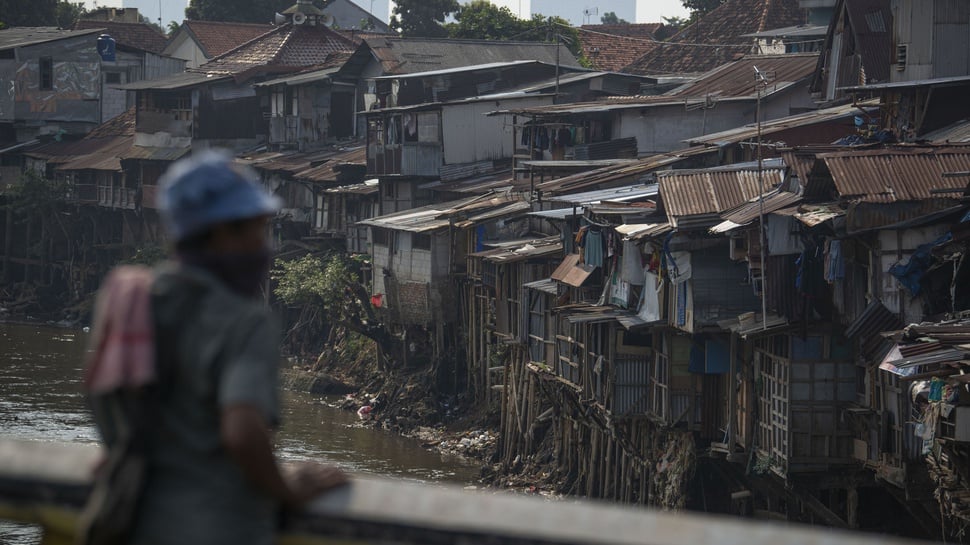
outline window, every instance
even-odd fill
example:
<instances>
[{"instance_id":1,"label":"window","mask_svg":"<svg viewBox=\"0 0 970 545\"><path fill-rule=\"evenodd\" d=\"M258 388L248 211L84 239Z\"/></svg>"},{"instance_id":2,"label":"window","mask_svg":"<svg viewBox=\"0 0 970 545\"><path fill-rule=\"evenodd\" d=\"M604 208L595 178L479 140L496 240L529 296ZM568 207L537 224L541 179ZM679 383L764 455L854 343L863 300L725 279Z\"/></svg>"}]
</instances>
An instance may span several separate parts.
<instances>
[{"instance_id":1,"label":"window","mask_svg":"<svg viewBox=\"0 0 970 545\"><path fill-rule=\"evenodd\" d=\"M51 57L42 57L39 61L39 84L40 90L52 90L54 77L53 71L53 61Z\"/></svg>"},{"instance_id":2,"label":"window","mask_svg":"<svg viewBox=\"0 0 970 545\"><path fill-rule=\"evenodd\" d=\"M389 236L388 230L377 228L371 228L372 238L373 245L388 246Z\"/></svg>"},{"instance_id":3,"label":"window","mask_svg":"<svg viewBox=\"0 0 970 545\"><path fill-rule=\"evenodd\" d=\"M278 87L274 87L271 94L271 115L274 117L280 117L284 115L285 107L285 94L284 87L280 86Z\"/></svg>"},{"instance_id":4,"label":"window","mask_svg":"<svg viewBox=\"0 0 970 545\"><path fill-rule=\"evenodd\" d=\"M439 115L436 111L429 113L419 113L417 117L418 131L418 140L421 142L439 142Z\"/></svg>"},{"instance_id":5,"label":"window","mask_svg":"<svg viewBox=\"0 0 970 545\"><path fill-rule=\"evenodd\" d=\"M906 66L908 50L908 44L901 44L896 46L896 69L900 71L904 70Z\"/></svg>"},{"instance_id":6,"label":"window","mask_svg":"<svg viewBox=\"0 0 970 545\"><path fill-rule=\"evenodd\" d=\"M431 236L427 234L422 234L416 233L412 235L412 249L421 250L425 250L430 251L431 249L432 240Z\"/></svg>"},{"instance_id":7,"label":"window","mask_svg":"<svg viewBox=\"0 0 970 545\"><path fill-rule=\"evenodd\" d=\"M396 197L395 186L393 182L389 181L384 181L380 183L383 187L383 195L387 198L392 199Z\"/></svg>"},{"instance_id":8,"label":"window","mask_svg":"<svg viewBox=\"0 0 970 545\"><path fill-rule=\"evenodd\" d=\"M115 72L105 72L105 84L118 84L122 83L121 78L121 73Z\"/></svg>"}]
</instances>

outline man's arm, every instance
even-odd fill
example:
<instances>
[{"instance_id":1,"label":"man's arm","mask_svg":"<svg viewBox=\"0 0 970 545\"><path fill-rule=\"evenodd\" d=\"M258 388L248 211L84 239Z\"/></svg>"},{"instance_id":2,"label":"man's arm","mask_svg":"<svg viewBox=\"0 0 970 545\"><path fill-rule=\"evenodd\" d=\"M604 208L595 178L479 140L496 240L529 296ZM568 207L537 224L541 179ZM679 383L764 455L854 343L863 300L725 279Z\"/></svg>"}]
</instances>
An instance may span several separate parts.
<instances>
[{"instance_id":1,"label":"man's arm","mask_svg":"<svg viewBox=\"0 0 970 545\"><path fill-rule=\"evenodd\" d=\"M281 473L273 453L270 430L265 419L259 410L252 405L240 404L232 404L222 409L220 427L221 441L232 459L242 468L243 473L249 481L265 493L291 507L297 507L312 499L324 491L346 483L346 476L336 468L316 465L303 468L288 482Z\"/></svg>"}]
</instances>

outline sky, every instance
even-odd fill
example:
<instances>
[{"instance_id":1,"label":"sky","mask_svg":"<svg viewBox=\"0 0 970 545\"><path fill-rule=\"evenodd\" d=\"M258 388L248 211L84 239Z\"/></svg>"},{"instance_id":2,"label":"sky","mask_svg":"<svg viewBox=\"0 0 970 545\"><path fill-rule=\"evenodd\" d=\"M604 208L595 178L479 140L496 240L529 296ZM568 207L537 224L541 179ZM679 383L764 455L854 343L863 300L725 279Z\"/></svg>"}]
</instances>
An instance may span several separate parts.
<instances>
[{"instance_id":1,"label":"sky","mask_svg":"<svg viewBox=\"0 0 970 545\"><path fill-rule=\"evenodd\" d=\"M688 13L679 0L492 0L494 4L507 7L515 14L524 18L529 16L533 11L547 15L557 15L566 19L576 25L587 23L599 23L599 17L608 12L613 11L621 18L634 22L662 22L662 16L675 16L686 17ZM187 0L95 0L85 0L86 7L91 10L95 7L136 7L141 15L145 16L153 21L157 21L161 9L164 28L171 21L181 22L184 18L184 10L188 3ZM389 0L351 0L366 10L373 8L373 12L377 17L387 21L390 10Z\"/></svg>"}]
</instances>

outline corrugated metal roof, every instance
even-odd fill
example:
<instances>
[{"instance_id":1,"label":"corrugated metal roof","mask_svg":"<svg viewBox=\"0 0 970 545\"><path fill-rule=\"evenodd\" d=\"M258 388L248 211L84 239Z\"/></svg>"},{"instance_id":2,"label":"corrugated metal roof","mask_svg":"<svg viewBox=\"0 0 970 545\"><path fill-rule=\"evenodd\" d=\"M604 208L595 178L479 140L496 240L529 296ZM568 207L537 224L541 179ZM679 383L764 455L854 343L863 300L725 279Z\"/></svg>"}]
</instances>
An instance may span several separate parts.
<instances>
[{"instance_id":1,"label":"corrugated metal roof","mask_svg":"<svg viewBox=\"0 0 970 545\"><path fill-rule=\"evenodd\" d=\"M112 86L117 89L130 90L172 90L189 88L194 86L232 79L230 75L215 75L196 72L185 72L151 80L144 80L127 84Z\"/></svg>"},{"instance_id":2,"label":"corrugated metal roof","mask_svg":"<svg viewBox=\"0 0 970 545\"><path fill-rule=\"evenodd\" d=\"M556 270L552 273L551 278L574 287L581 287L596 268L584 263L580 263L580 254L568 254L563 260Z\"/></svg>"},{"instance_id":3,"label":"corrugated metal roof","mask_svg":"<svg viewBox=\"0 0 970 545\"><path fill-rule=\"evenodd\" d=\"M658 173L661 198L670 223L676 227L680 219L691 216L718 214L737 206L759 195L767 189L778 185L784 180L785 168L763 168L759 176L757 169L745 169L735 170L713 170L669 171Z\"/></svg>"},{"instance_id":4,"label":"corrugated metal roof","mask_svg":"<svg viewBox=\"0 0 970 545\"><path fill-rule=\"evenodd\" d=\"M394 36L385 37L369 37L364 40L370 48L372 54L382 65L384 74L402 74L433 71L479 64L507 62L519 60L530 60L556 64L557 50L561 65L580 68L579 63L566 47L558 47L552 43L448 39L402 38Z\"/></svg>"},{"instance_id":5,"label":"corrugated metal roof","mask_svg":"<svg viewBox=\"0 0 970 545\"><path fill-rule=\"evenodd\" d=\"M523 284L523 288L531 289L554 295L558 295L558 282L550 278Z\"/></svg>"},{"instance_id":6,"label":"corrugated metal roof","mask_svg":"<svg viewBox=\"0 0 970 545\"><path fill-rule=\"evenodd\" d=\"M452 225L462 228L471 226L486 220L523 213L530 208L530 204L510 195L495 195L425 206L365 220L358 223L360 225L412 232L426 232L446 228Z\"/></svg>"},{"instance_id":7,"label":"corrugated metal roof","mask_svg":"<svg viewBox=\"0 0 970 545\"><path fill-rule=\"evenodd\" d=\"M874 336L883 331L891 331L900 329L903 325L897 316L890 311L878 300L873 300L867 307L849 326L845 332L845 336L850 339L859 336L866 338Z\"/></svg>"},{"instance_id":8,"label":"corrugated metal roof","mask_svg":"<svg viewBox=\"0 0 970 545\"><path fill-rule=\"evenodd\" d=\"M507 61L452 67L443 69L382 76L376 77L371 79L378 80L396 80L418 78L430 77L442 75L457 74L468 72L489 70L512 67L522 65L531 64L553 66L549 64L533 60L514 60L512 61Z\"/></svg>"},{"instance_id":9,"label":"corrugated metal roof","mask_svg":"<svg viewBox=\"0 0 970 545\"><path fill-rule=\"evenodd\" d=\"M124 159L153 160L162 161L174 161L189 153L191 148L149 147L140 146L134 145L119 158Z\"/></svg>"},{"instance_id":10,"label":"corrugated metal roof","mask_svg":"<svg viewBox=\"0 0 970 545\"><path fill-rule=\"evenodd\" d=\"M921 139L935 143L943 144L950 143L970 143L970 119L964 119L945 127L922 135Z\"/></svg>"},{"instance_id":11,"label":"corrugated metal roof","mask_svg":"<svg viewBox=\"0 0 970 545\"><path fill-rule=\"evenodd\" d=\"M134 136L117 136L113 137L96 139L99 147L83 155L77 156L58 165L57 170L92 170L120 172L122 169L120 157L131 148L134 142Z\"/></svg>"},{"instance_id":12,"label":"corrugated metal roof","mask_svg":"<svg viewBox=\"0 0 970 545\"><path fill-rule=\"evenodd\" d=\"M968 183L964 177L943 177L944 173L970 171L970 146L939 148L893 148L818 155L824 161L842 198L877 203L923 200L933 198L959 198L963 192L937 194L934 190L948 189L963 190Z\"/></svg>"},{"instance_id":13,"label":"corrugated metal roof","mask_svg":"<svg viewBox=\"0 0 970 545\"><path fill-rule=\"evenodd\" d=\"M340 71L341 67L337 66L319 70L313 70L290 76L273 79L254 84L255 87L267 87L277 85L284 85L293 86L330 79L330 76Z\"/></svg>"},{"instance_id":14,"label":"corrugated metal roof","mask_svg":"<svg viewBox=\"0 0 970 545\"><path fill-rule=\"evenodd\" d=\"M647 157L631 164L611 166L563 177L538 184L534 187L543 193L547 199L551 196L565 194L626 179L635 181L648 174L690 158L717 152L716 148L701 147L699 146Z\"/></svg>"},{"instance_id":15,"label":"corrugated metal roof","mask_svg":"<svg viewBox=\"0 0 970 545\"><path fill-rule=\"evenodd\" d=\"M66 30L55 27L13 27L0 30L0 50L9 49L82 36L86 36L100 33L100 29L74 30ZM94 47L93 41L90 47Z\"/></svg>"},{"instance_id":16,"label":"corrugated metal roof","mask_svg":"<svg viewBox=\"0 0 970 545\"><path fill-rule=\"evenodd\" d=\"M738 225L745 225L754 221L762 214L767 214L783 208L787 208L799 202L802 198L801 194L788 191L782 191L780 190L764 195L764 199L759 196L733 209L727 211L720 216L724 219Z\"/></svg>"},{"instance_id":17,"label":"corrugated metal roof","mask_svg":"<svg viewBox=\"0 0 970 545\"><path fill-rule=\"evenodd\" d=\"M810 228L834 218L844 216L847 212L842 208L841 203L808 203L788 208L785 208L774 211L775 214L792 216Z\"/></svg>"},{"instance_id":18,"label":"corrugated metal roof","mask_svg":"<svg viewBox=\"0 0 970 545\"><path fill-rule=\"evenodd\" d=\"M331 155L325 163L317 166L311 166L304 170L299 171L294 174L294 179L315 182L328 182L339 181L339 170L347 165L358 165L365 169L366 167L366 147L362 147L339 150Z\"/></svg>"},{"instance_id":19,"label":"corrugated metal roof","mask_svg":"<svg viewBox=\"0 0 970 545\"><path fill-rule=\"evenodd\" d=\"M379 191L379 182L376 180L369 180L363 183L349 185L326 189L325 192L335 194L352 194L365 195L374 194Z\"/></svg>"},{"instance_id":20,"label":"corrugated metal roof","mask_svg":"<svg viewBox=\"0 0 970 545\"><path fill-rule=\"evenodd\" d=\"M865 92L874 90L897 89L936 86L959 85L970 83L970 75L935 78L919 80L893 82L855 86L840 88L840 90L853 91L861 91Z\"/></svg>"},{"instance_id":21,"label":"corrugated metal roof","mask_svg":"<svg viewBox=\"0 0 970 545\"><path fill-rule=\"evenodd\" d=\"M531 241L523 244L518 244L512 247L503 247L470 254L471 257L478 257L490 262L503 264L523 261L532 258L561 254L563 250L562 244L558 236L555 236Z\"/></svg>"},{"instance_id":22,"label":"corrugated metal roof","mask_svg":"<svg viewBox=\"0 0 970 545\"><path fill-rule=\"evenodd\" d=\"M768 86L760 86L763 97L786 89L799 82L805 81L814 73L818 57L817 53L798 54L768 55L749 55L737 61L720 66L689 83L665 94L671 97L743 97L756 98L759 90L759 86L755 78L755 68L769 75Z\"/></svg>"},{"instance_id":23,"label":"corrugated metal roof","mask_svg":"<svg viewBox=\"0 0 970 545\"><path fill-rule=\"evenodd\" d=\"M578 205L587 205L608 202L627 202L654 197L659 194L658 184L638 184L628 186L555 196L545 199L551 202L559 202Z\"/></svg>"},{"instance_id":24,"label":"corrugated metal roof","mask_svg":"<svg viewBox=\"0 0 970 545\"><path fill-rule=\"evenodd\" d=\"M626 224L615 227L616 231L624 235L624 240L639 240L665 234L671 231L672 227L669 223L649 223L647 224Z\"/></svg>"},{"instance_id":25,"label":"corrugated metal roof","mask_svg":"<svg viewBox=\"0 0 970 545\"><path fill-rule=\"evenodd\" d=\"M582 216L585 212L585 208L580 206L581 207L555 209L535 212L532 212L528 215L548 219L564 220L570 217Z\"/></svg>"},{"instance_id":26,"label":"corrugated metal roof","mask_svg":"<svg viewBox=\"0 0 970 545\"><path fill-rule=\"evenodd\" d=\"M793 128L811 125L859 115L863 111L874 111L878 109L878 98L853 105L851 104L813 111L763 122L761 128L762 136L768 135ZM702 144L724 146L741 142L757 137L758 131L757 124L751 124L741 127L716 133L712 133L688 139L684 141L691 144Z\"/></svg>"}]
</instances>

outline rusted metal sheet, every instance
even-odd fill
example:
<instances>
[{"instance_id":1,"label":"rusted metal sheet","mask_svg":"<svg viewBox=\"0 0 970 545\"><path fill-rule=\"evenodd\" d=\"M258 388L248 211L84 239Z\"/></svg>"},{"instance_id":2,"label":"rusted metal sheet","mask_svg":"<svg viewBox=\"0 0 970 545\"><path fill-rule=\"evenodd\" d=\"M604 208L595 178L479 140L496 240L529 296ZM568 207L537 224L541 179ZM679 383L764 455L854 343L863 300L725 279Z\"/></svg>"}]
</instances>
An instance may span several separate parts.
<instances>
[{"instance_id":1,"label":"rusted metal sheet","mask_svg":"<svg viewBox=\"0 0 970 545\"><path fill-rule=\"evenodd\" d=\"M807 79L814 73L818 57L818 53L802 53L800 54L766 55L749 55L740 60L720 66L691 83L671 92L666 96L689 97L756 97L758 87L755 77L754 68L770 75L769 85L762 89L763 96L786 89L796 83Z\"/></svg>"},{"instance_id":2,"label":"rusted metal sheet","mask_svg":"<svg viewBox=\"0 0 970 545\"><path fill-rule=\"evenodd\" d=\"M168 161L174 161L189 153L190 149L187 147L183 148L133 146L121 156L121 159L134 159L145 160Z\"/></svg>"},{"instance_id":3,"label":"rusted metal sheet","mask_svg":"<svg viewBox=\"0 0 970 545\"><path fill-rule=\"evenodd\" d=\"M447 228L452 225L462 228L469 227L481 222L502 217L524 214L530 208L530 204L513 196L499 195L491 198L479 197L469 200L455 201L425 206L373 218L360 222L360 225L412 232L427 232Z\"/></svg>"},{"instance_id":4,"label":"rusted metal sheet","mask_svg":"<svg viewBox=\"0 0 970 545\"><path fill-rule=\"evenodd\" d=\"M799 193L784 191L777 191L766 195L762 198L757 197L735 208L724 213L721 217L725 220L738 225L744 225L752 222L759 218L760 214L768 214L780 209L790 207L801 201L802 197Z\"/></svg>"},{"instance_id":5,"label":"rusted metal sheet","mask_svg":"<svg viewBox=\"0 0 970 545\"><path fill-rule=\"evenodd\" d=\"M768 136L794 128L807 126L856 116L863 112L875 112L880 104L878 98L867 101L808 112L774 120L763 122L761 128L762 136ZM689 144L702 144L722 146L733 144L756 138L758 134L758 128L756 124L751 124L746 126L716 133L709 134L686 140Z\"/></svg>"},{"instance_id":6,"label":"rusted metal sheet","mask_svg":"<svg viewBox=\"0 0 970 545\"><path fill-rule=\"evenodd\" d=\"M824 161L840 194L843 198L875 203L886 203L921 200L933 198L959 197L967 184L965 177L944 177L944 173L963 172L970 171L970 146L942 148L894 148L879 150L823 154L818 157ZM939 193L940 190L962 190L955 193Z\"/></svg>"},{"instance_id":7,"label":"rusted metal sheet","mask_svg":"<svg viewBox=\"0 0 970 545\"><path fill-rule=\"evenodd\" d=\"M659 173L660 195L671 224L676 226L680 218L721 213L746 201L781 183L784 177L784 168L764 168L761 173L748 169L731 171L727 170L675 171Z\"/></svg>"},{"instance_id":8,"label":"rusted metal sheet","mask_svg":"<svg viewBox=\"0 0 970 545\"><path fill-rule=\"evenodd\" d=\"M655 155L633 163L603 168L568 176L537 184L534 189L542 191L544 195L561 195L586 189L590 189L628 179L635 181L652 172L669 167L680 162L703 155L717 153L716 148L699 147Z\"/></svg>"}]
</instances>

